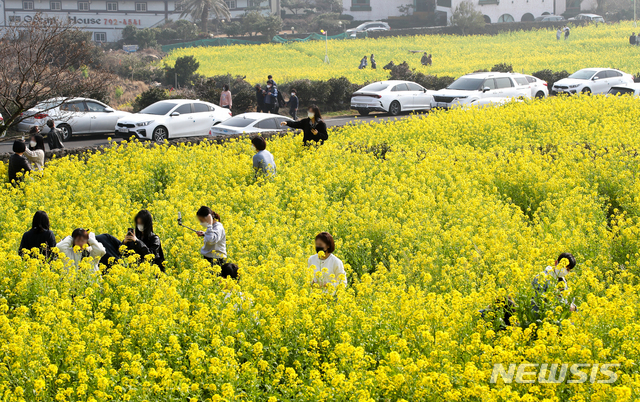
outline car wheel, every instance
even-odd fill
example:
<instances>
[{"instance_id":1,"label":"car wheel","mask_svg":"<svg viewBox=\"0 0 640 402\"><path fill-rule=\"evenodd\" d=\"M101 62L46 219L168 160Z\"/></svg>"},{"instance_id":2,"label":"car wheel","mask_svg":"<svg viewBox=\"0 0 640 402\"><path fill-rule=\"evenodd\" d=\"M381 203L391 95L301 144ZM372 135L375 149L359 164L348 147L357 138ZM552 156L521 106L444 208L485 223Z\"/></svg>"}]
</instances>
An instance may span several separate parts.
<instances>
[{"instance_id":1,"label":"car wheel","mask_svg":"<svg viewBox=\"0 0 640 402\"><path fill-rule=\"evenodd\" d=\"M390 105L389 109L389 113L393 116L396 116L400 114L401 110L401 106L399 102L397 101L393 101Z\"/></svg>"},{"instance_id":2,"label":"car wheel","mask_svg":"<svg viewBox=\"0 0 640 402\"><path fill-rule=\"evenodd\" d=\"M159 144L165 143L164 142L167 138L168 140L168 133L167 129L163 126L159 126L154 129L152 136L153 141L154 141Z\"/></svg>"},{"instance_id":3,"label":"car wheel","mask_svg":"<svg viewBox=\"0 0 640 402\"><path fill-rule=\"evenodd\" d=\"M358 109L358 113L362 116L366 116L370 114L369 110L363 109Z\"/></svg>"},{"instance_id":4,"label":"car wheel","mask_svg":"<svg viewBox=\"0 0 640 402\"><path fill-rule=\"evenodd\" d=\"M540 91L536 93L535 97L538 98L543 98L545 97L544 92Z\"/></svg>"},{"instance_id":5,"label":"car wheel","mask_svg":"<svg viewBox=\"0 0 640 402\"><path fill-rule=\"evenodd\" d=\"M57 127L61 130L61 132L62 136L61 141L67 141L71 139L72 135L72 130L70 126L66 124L62 124Z\"/></svg>"},{"instance_id":6,"label":"car wheel","mask_svg":"<svg viewBox=\"0 0 640 402\"><path fill-rule=\"evenodd\" d=\"M590 88L587 87L585 88L580 92L583 94L590 95L592 92Z\"/></svg>"}]
</instances>

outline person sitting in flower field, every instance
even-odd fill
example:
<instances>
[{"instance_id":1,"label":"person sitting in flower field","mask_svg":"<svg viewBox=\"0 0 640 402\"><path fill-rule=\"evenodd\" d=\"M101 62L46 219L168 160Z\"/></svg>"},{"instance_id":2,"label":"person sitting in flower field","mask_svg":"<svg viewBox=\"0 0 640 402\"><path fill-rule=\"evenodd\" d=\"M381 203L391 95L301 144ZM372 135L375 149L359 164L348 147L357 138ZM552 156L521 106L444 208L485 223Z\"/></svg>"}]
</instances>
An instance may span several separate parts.
<instances>
[{"instance_id":1,"label":"person sitting in flower field","mask_svg":"<svg viewBox=\"0 0 640 402\"><path fill-rule=\"evenodd\" d=\"M27 159L23 155L26 150L26 146L24 142L19 140L15 140L12 149L14 153L10 158L8 165L8 175L9 183L15 185L23 180L25 174L31 171L31 167Z\"/></svg>"},{"instance_id":2,"label":"person sitting in flower field","mask_svg":"<svg viewBox=\"0 0 640 402\"><path fill-rule=\"evenodd\" d=\"M576 259L572 254L564 252L559 255L555 263L554 267L547 266L544 271L535 277L532 282L532 286L537 293L545 293L551 290L559 287L563 292L569 289L566 277L576 266ZM576 311L576 306L571 302L570 311ZM565 305L569 302L560 296L561 300Z\"/></svg>"},{"instance_id":3,"label":"person sitting in flower field","mask_svg":"<svg viewBox=\"0 0 640 402\"><path fill-rule=\"evenodd\" d=\"M67 236L60 242L56 246L71 262L72 260L77 267L83 259L89 257L93 258L93 262L94 270L97 271L101 257L105 255L106 251L103 245L96 240L96 235L92 232L88 232L82 228L77 228L72 232L71 236Z\"/></svg>"},{"instance_id":4,"label":"person sitting in flower field","mask_svg":"<svg viewBox=\"0 0 640 402\"><path fill-rule=\"evenodd\" d=\"M146 255L152 255L154 264L158 266L163 273L165 270L163 264L165 260L161 242L159 236L153 232L153 219L151 213L146 210L140 210L134 219L136 225L133 232L126 235L123 242L129 250L132 250L142 258L145 258Z\"/></svg>"},{"instance_id":5,"label":"person sitting in flower field","mask_svg":"<svg viewBox=\"0 0 640 402\"><path fill-rule=\"evenodd\" d=\"M33 217L31 229L23 234L19 249L19 253L21 256L25 254L25 251L29 251L35 248L38 248L40 253L47 258L50 256L52 248L56 246L56 241L54 233L50 229L50 223L48 215L45 211L37 211Z\"/></svg>"},{"instance_id":6,"label":"person sitting in flower field","mask_svg":"<svg viewBox=\"0 0 640 402\"><path fill-rule=\"evenodd\" d=\"M223 266L227 257L226 248L226 235L225 230L220 220L220 216L208 207L202 206L196 213L198 219L201 225L206 228L206 231L197 231L196 234L203 238L203 245L200 251L204 258L213 265Z\"/></svg>"},{"instance_id":7,"label":"person sitting in flower field","mask_svg":"<svg viewBox=\"0 0 640 402\"><path fill-rule=\"evenodd\" d=\"M312 284L317 284L321 287L325 287L331 285L337 288L341 284L347 285L347 279L345 270L342 261L332 254L335 250L335 242L332 235L327 232L321 232L315 238L315 246L317 253L308 259L308 267L314 269L314 275Z\"/></svg>"}]
</instances>

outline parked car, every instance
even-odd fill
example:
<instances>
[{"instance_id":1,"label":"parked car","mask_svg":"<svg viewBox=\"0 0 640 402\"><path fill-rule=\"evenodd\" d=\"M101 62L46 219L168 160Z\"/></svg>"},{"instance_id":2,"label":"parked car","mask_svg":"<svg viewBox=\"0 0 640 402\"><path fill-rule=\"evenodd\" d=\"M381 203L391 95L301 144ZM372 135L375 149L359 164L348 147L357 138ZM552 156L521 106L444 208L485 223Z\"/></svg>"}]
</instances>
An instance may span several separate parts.
<instances>
[{"instance_id":1,"label":"parked car","mask_svg":"<svg viewBox=\"0 0 640 402\"><path fill-rule=\"evenodd\" d=\"M269 131L277 131L289 129L287 126L281 126L281 122L286 121L293 121L289 117L271 114L251 112L253 113L246 113L235 116L219 124L212 126L209 131L209 135L228 135L246 133L257 133Z\"/></svg>"},{"instance_id":2,"label":"parked car","mask_svg":"<svg viewBox=\"0 0 640 402\"><path fill-rule=\"evenodd\" d=\"M559 15L541 15L543 16L536 17L534 21L537 22L551 22L564 21L565 19L563 16Z\"/></svg>"},{"instance_id":3,"label":"parked car","mask_svg":"<svg viewBox=\"0 0 640 402\"><path fill-rule=\"evenodd\" d=\"M396 80L391 80L372 83L360 89L352 94L351 103L351 108L357 110L361 116L367 115L373 111L387 112L394 116L406 111L429 110L431 107L431 102L432 98L425 88L413 82Z\"/></svg>"},{"instance_id":4,"label":"parked car","mask_svg":"<svg viewBox=\"0 0 640 402\"><path fill-rule=\"evenodd\" d=\"M634 83L628 85L614 86L608 91L608 95L613 95L617 96L622 95L630 95L636 97L640 97L640 83Z\"/></svg>"},{"instance_id":5,"label":"parked car","mask_svg":"<svg viewBox=\"0 0 640 402\"><path fill-rule=\"evenodd\" d=\"M17 125L18 131L29 132L33 126L37 126L46 131L44 127L49 119L54 120L55 124L62 132L62 141L68 141L73 135L86 134L100 134L113 133L116 122L121 118L128 116L129 112L115 110L102 102L93 99L83 98L55 98L42 102L24 113L27 117Z\"/></svg>"},{"instance_id":6,"label":"parked car","mask_svg":"<svg viewBox=\"0 0 640 402\"><path fill-rule=\"evenodd\" d=\"M593 14L579 14L572 18L569 18L569 20L584 21L592 22L605 23L605 21L603 17L599 15Z\"/></svg>"},{"instance_id":7,"label":"parked car","mask_svg":"<svg viewBox=\"0 0 640 402\"><path fill-rule=\"evenodd\" d=\"M381 31L386 31L390 30L390 26L386 22L376 21L369 21L371 22L366 22L356 27L357 28L347 29L346 31L352 38L356 37L358 33L364 32Z\"/></svg>"},{"instance_id":8,"label":"parked car","mask_svg":"<svg viewBox=\"0 0 640 402\"><path fill-rule=\"evenodd\" d=\"M527 98L532 98L532 90L530 84L525 75L513 73L483 72L469 74L459 78L446 88L433 93L433 97L432 108L441 108L448 109L463 106L474 106L477 102L484 103L486 98L516 98L520 97Z\"/></svg>"},{"instance_id":9,"label":"parked car","mask_svg":"<svg viewBox=\"0 0 640 402\"><path fill-rule=\"evenodd\" d=\"M618 70L598 68L586 68L578 71L572 74L567 78L555 82L552 89L553 92L558 94L563 93L567 94L586 93L600 94L607 93L611 87L615 86L633 84L633 76Z\"/></svg>"},{"instance_id":10,"label":"parked car","mask_svg":"<svg viewBox=\"0 0 640 402\"><path fill-rule=\"evenodd\" d=\"M181 99L172 99L157 102L134 114L117 121L116 130L119 135L127 137L135 134L140 139L148 139L161 143L166 139L182 137L207 135L211 126L231 118L231 110L204 101Z\"/></svg>"},{"instance_id":11,"label":"parked car","mask_svg":"<svg viewBox=\"0 0 640 402\"><path fill-rule=\"evenodd\" d=\"M548 87L548 83L536 77L528 75L525 75L525 79L526 78L531 88L531 96L537 98L543 98L549 95Z\"/></svg>"}]
</instances>

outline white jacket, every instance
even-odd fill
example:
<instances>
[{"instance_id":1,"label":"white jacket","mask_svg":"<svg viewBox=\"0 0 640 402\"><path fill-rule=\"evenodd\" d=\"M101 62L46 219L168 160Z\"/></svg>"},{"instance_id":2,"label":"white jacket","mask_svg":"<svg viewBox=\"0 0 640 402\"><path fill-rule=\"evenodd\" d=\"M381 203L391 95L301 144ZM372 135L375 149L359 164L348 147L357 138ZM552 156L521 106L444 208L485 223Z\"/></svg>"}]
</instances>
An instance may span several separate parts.
<instances>
[{"instance_id":1,"label":"white jacket","mask_svg":"<svg viewBox=\"0 0 640 402\"><path fill-rule=\"evenodd\" d=\"M95 235L92 231L89 235L88 243L89 245L86 250L93 259L92 263L96 271L98 270L100 258L106 254L106 250L102 244L96 240ZM56 245L60 250L69 260L74 262L77 267L83 258L83 253L82 251L75 253L73 249L73 240L72 236L67 236Z\"/></svg>"},{"instance_id":2,"label":"white jacket","mask_svg":"<svg viewBox=\"0 0 640 402\"><path fill-rule=\"evenodd\" d=\"M203 256L215 259L223 259L227 257L226 248L226 235L224 227L221 223L216 221L211 225L208 226L205 232L203 245L200 251Z\"/></svg>"},{"instance_id":3,"label":"white jacket","mask_svg":"<svg viewBox=\"0 0 640 402\"><path fill-rule=\"evenodd\" d=\"M342 261L332 254L331 254L324 260L320 259L317 254L312 256L308 260L308 268L314 267L314 277L313 282L322 285L332 284L335 288L340 284L347 285L347 279L345 270ZM318 273L322 271L325 267L328 271L319 276ZM333 279L330 275L334 275Z\"/></svg>"},{"instance_id":4,"label":"white jacket","mask_svg":"<svg viewBox=\"0 0 640 402\"><path fill-rule=\"evenodd\" d=\"M42 170L44 166L45 157L45 153L42 149L31 150L27 147L24 154L30 163L32 163L38 170Z\"/></svg>"}]
</instances>

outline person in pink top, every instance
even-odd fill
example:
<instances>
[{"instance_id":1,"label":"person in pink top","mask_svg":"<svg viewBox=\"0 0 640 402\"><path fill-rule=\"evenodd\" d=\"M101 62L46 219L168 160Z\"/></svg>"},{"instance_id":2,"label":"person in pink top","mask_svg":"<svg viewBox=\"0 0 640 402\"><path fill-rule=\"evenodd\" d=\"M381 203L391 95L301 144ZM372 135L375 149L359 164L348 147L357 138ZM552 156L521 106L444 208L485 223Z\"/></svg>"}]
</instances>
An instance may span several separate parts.
<instances>
[{"instance_id":1,"label":"person in pink top","mask_svg":"<svg viewBox=\"0 0 640 402\"><path fill-rule=\"evenodd\" d=\"M227 84L223 85L223 90L220 97L220 106L224 108L231 109L232 107L232 97L231 93Z\"/></svg>"}]
</instances>

